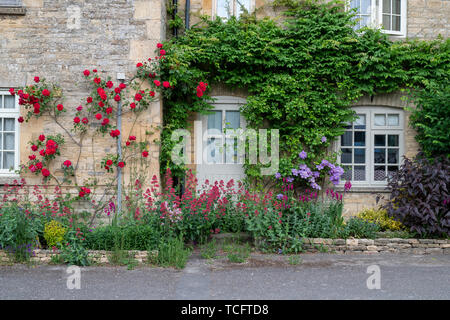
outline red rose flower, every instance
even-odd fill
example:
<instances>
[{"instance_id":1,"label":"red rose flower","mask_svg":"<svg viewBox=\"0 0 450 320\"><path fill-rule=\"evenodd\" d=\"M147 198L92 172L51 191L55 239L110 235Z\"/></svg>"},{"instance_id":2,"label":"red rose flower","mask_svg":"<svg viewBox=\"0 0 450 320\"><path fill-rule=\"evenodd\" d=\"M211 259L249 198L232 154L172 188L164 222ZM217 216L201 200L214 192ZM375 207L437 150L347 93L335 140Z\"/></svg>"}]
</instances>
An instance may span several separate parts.
<instances>
[{"instance_id":1,"label":"red rose flower","mask_svg":"<svg viewBox=\"0 0 450 320\"><path fill-rule=\"evenodd\" d=\"M88 75L89 77L90 71L89 70L84 70L83 74L87 77Z\"/></svg>"},{"instance_id":2,"label":"red rose flower","mask_svg":"<svg viewBox=\"0 0 450 320\"><path fill-rule=\"evenodd\" d=\"M43 149L39 151L39 153L41 156L45 156L45 150Z\"/></svg>"},{"instance_id":3,"label":"red rose flower","mask_svg":"<svg viewBox=\"0 0 450 320\"><path fill-rule=\"evenodd\" d=\"M159 80L154 80L154 84L158 87L159 87L161 83L160 82Z\"/></svg>"},{"instance_id":4,"label":"red rose flower","mask_svg":"<svg viewBox=\"0 0 450 320\"><path fill-rule=\"evenodd\" d=\"M118 94L121 92L121 88L120 87L116 87L114 90L115 93Z\"/></svg>"},{"instance_id":5,"label":"red rose flower","mask_svg":"<svg viewBox=\"0 0 450 320\"><path fill-rule=\"evenodd\" d=\"M38 147L36 145L32 145L31 147L32 151L37 151Z\"/></svg>"},{"instance_id":6,"label":"red rose flower","mask_svg":"<svg viewBox=\"0 0 450 320\"><path fill-rule=\"evenodd\" d=\"M116 129L117 130L112 130L110 133L111 137L115 138L119 136L120 134L120 130Z\"/></svg>"},{"instance_id":7,"label":"red rose flower","mask_svg":"<svg viewBox=\"0 0 450 320\"><path fill-rule=\"evenodd\" d=\"M118 167L123 168L125 165L125 163L123 162L119 162L118 165Z\"/></svg>"},{"instance_id":8,"label":"red rose flower","mask_svg":"<svg viewBox=\"0 0 450 320\"><path fill-rule=\"evenodd\" d=\"M63 165L66 167L70 167L72 163L71 162L70 160L65 160L67 161L64 161Z\"/></svg>"},{"instance_id":9,"label":"red rose flower","mask_svg":"<svg viewBox=\"0 0 450 320\"><path fill-rule=\"evenodd\" d=\"M20 123L23 123L24 121L24 119L21 115L18 119L19 124Z\"/></svg>"},{"instance_id":10,"label":"red rose flower","mask_svg":"<svg viewBox=\"0 0 450 320\"><path fill-rule=\"evenodd\" d=\"M99 107L102 108L104 107L104 104L101 100L98 104Z\"/></svg>"},{"instance_id":11,"label":"red rose flower","mask_svg":"<svg viewBox=\"0 0 450 320\"><path fill-rule=\"evenodd\" d=\"M112 81L108 81L106 84L106 85L108 88L112 88L114 85Z\"/></svg>"},{"instance_id":12,"label":"red rose flower","mask_svg":"<svg viewBox=\"0 0 450 320\"><path fill-rule=\"evenodd\" d=\"M165 88L169 88L170 87L170 83L168 81L164 81L163 83L163 87Z\"/></svg>"},{"instance_id":13,"label":"red rose flower","mask_svg":"<svg viewBox=\"0 0 450 320\"><path fill-rule=\"evenodd\" d=\"M167 52L163 49L161 50L160 51L160 56L164 56L166 53Z\"/></svg>"},{"instance_id":14,"label":"red rose flower","mask_svg":"<svg viewBox=\"0 0 450 320\"><path fill-rule=\"evenodd\" d=\"M148 151L143 151L142 154L142 156L146 158L146 156L147 158L149 154Z\"/></svg>"},{"instance_id":15,"label":"red rose flower","mask_svg":"<svg viewBox=\"0 0 450 320\"><path fill-rule=\"evenodd\" d=\"M48 177L50 175L50 171L48 169L44 168L42 170L42 174L44 177Z\"/></svg>"},{"instance_id":16,"label":"red rose flower","mask_svg":"<svg viewBox=\"0 0 450 320\"><path fill-rule=\"evenodd\" d=\"M142 99L142 95L138 93L137 92L134 99L137 101L140 101Z\"/></svg>"},{"instance_id":17,"label":"red rose flower","mask_svg":"<svg viewBox=\"0 0 450 320\"><path fill-rule=\"evenodd\" d=\"M43 141L45 140L45 135L40 135L38 139L42 142Z\"/></svg>"},{"instance_id":18,"label":"red rose flower","mask_svg":"<svg viewBox=\"0 0 450 320\"><path fill-rule=\"evenodd\" d=\"M91 70L95 73L97 73L97 69L95 69Z\"/></svg>"},{"instance_id":19,"label":"red rose flower","mask_svg":"<svg viewBox=\"0 0 450 320\"><path fill-rule=\"evenodd\" d=\"M37 169L42 169L43 168L43 164L41 162L37 162L39 163L35 163L37 164L35 165Z\"/></svg>"},{"instance_id":20,"label":"red rose flower","mask_svg":"<svg viewBox=\"0 0 450 320\"><path fill-rule=\"evenodd\" d=\"M108 124L109 124L109 119L108 118L104 118L102 122L103 127L104 126Z\"/></svg>"},{"instance_id":21,"label":"red rose flower","mask_svg":"<svg viewBox=\"0 0 450 320\"><path fill-rule=\"evenodd\" d=\"M162 49L163 48L163 44L159 43L157 43L157 48Z\"/></svg>"},{"instance_id":22,"label":"red rose flower","mask_svg":"<svg viewBox=\"0 0 450 320\"><path fill-rule=\"evenodd\" d=\"M132 141L136 140L136 136L129 136L129 140Z\"/></svg>"},{"instance_id":23,"label":"red rose flower","mask_svg":"<svg viewBox=\"0 0 450 320\"><path fill-rule=\"evenodd\" d=\"M62 104L58 104L57 106L57 110L60 111L64 110L63 109L63 105Z\"/></svg>"},{"instance_id":24,"label":"red rose flower","mask_svg":"<svg viewBox=\"0 0 450 320\"><path fill-rule=\"evenodd\" d=\"M87 124L89 121L86 117L82 119L82 123L85 124Z\"/></svg>"},{"instance_id":25,"label":"red rose flower","mask_svg":"<svg viewBox=\"0 0 450 320\"><path fill-rule=\"evenodd\" d=\"M29 158L29 160L35 160L36 159L36 155L32 154L34 155L30 155Z\"/></svg>"},{"instance_id":26,"label":"red rose flower","mask_svg":"<svg viewBox=\"0 0 450 320\"><path fill-rule=\"evenodd\" d=\"M119 86L120 89L125 89L126 88L126 84L122 83L120 83Z\"/></svg>"},{"instance_id":27,"label":"red rose flower","mask_svg":"<svg viewBox=\"0 0 450 320\"><path fill-rule=\"evenodd\" d=\"M140 63L137 63L136 67L138 68L143 66L143 64L139 62Z\"/></svg>"},{"instance_id":28,"label":"red rose flower","mask_svg":"<svg viewBox=\"0 0 450 320\"><path fill-rule=\"evenodd\" d=\"M45 96L49 96L50 95L50 91L48 89L44 89L42 92L42 95Z\"/></svg>"},{"instance_id":29,"label":"red rose flower","mask_svg":"<svg viewBox=\"0 0 450 320\"><path fill-rule=\"evenodd\" d=\"M129 146L131 144L130 141L126 141L126 146Z\"/></svg>"},{"instance_id":30,"label":"red rose flower","mask_svg":"<svg viewBox=\"0 0 450 320\"><path fill-rule=\"evenodd\" d=\"M135 103L131 103L130 106L131 109L135 109L136 106Z\"/></svg>"},{"instance_id":31,"label":"red rose flower","mask_svg":"<svg viewBox=\"0 0 450 320\"><path fill-rule=\"evenodd\" d=\"M73 119L74 123L78 124L80 122L80 118L78 117L76 117Z\"/></svg>"},{"instance_id":32,"label":"red rose flower","mask_svg":"<svg viewBox=\"0 0 450 320\"><path fill-rule=\"evenodd\" d=\"M85 196L85 195L84 191L79 191L79 197L81 197L81 198Z\"/></svg>"},{"instance_id":33,"label":"red rose flower","mask_svg":"<svg viewBox=\"0 0 450 320\"><path fill-rule=\"evenodd\" d=\"M109 108L106 108L105 112L108 114L112 113L113 110L112 107L107 107Z\"/></svg>"},{"instance_id":34,"label":"red rose flower","mask_svg":"<svg viewBox=\"0 0 450 320\"><path fill-rule=\"evenodd\" d=\"M198 86L197 88L197 95L199 98L203 96L203 92Z\"/></svg>"},{"instance_id":35,"label":"red rose flower","mask_svg":"<svg viewBox=\"0 0 450 320\"><path fill-rule=\"evenodd\" d=\"M121 99L120 95L116 95L114 98L114 100L118 102L118 101L122 100Z\"/></svg>"},{"instance_id":36,"label":"red rose flower","mask_svg":"<svg viewBox=\"0 0 450 320\"><path fill-rule=\"evenodd\" d=\"M107 95L106 94L102 94L101 96L100 94L100 97L102 100L106 100L107 99Z\"/></svg>"},{"instance_id":37,"label":"red rose flower","mask_svg":"<svg viewBox=\"0 0 450 320\"><path fill-rule=\"evenodd\" d=\"M14 88L10 88L9 91L11 95L15 95L15 93Z\"/></svg>"},{"instance_id":38,"label":"red rose flower","mask_svg":"<svg viewBox=\"0 0 450 320\"><path fill-rule=\"evenodd\" d=\"M155 96L155 92L154 91L150 91L149 94L152 98L153 97Z\"/></svg>"},{"instance_id":39,"label":"red rose flower","mask_svg":"<svg viewBox=\"0 0 450 320\"><path fill-rule=\"evenodd\" d=\"M81 110L82 112L83 107L81 105L77 107L76 110L80 112Z\"/></svg>"},{"instance_id":40,"label":"red rose flower","mask_svg":"<svg viewBox=\"0 0 450 320\"><path fill-rule=\"evenodd\" d=\"M93 99L92 97L88 97L87 99L87 103L92 103Z\"/></svg>"},{"instance_id":41,"label":"red rose flower","mask_svg":"<svg viewBox=\"0 0 450 320\"><path fill-rule=\"evenodd\" d=\"M37 76L35 76L34 79L35 82L38 83L40 82L40 78Z\"/></svg>"},{"instance_id":42,"label":"red rose flower","mask_svg":"<svg viewBox=\"0 0 450 320\"><path fill-rule=\"evenodd\" d=\"M109 159L106 161L106 165L111 166L113 163L113 161Z\"/></svg>"},{"instance_id":43,"label":"red rose flower","mask_svg":"<svg viewBox=\"0 0 450 320\"><path fill-rule=\"evenodd\" d=\"M101 120L102 119L102 115L99 113L98 112L95 116L97 120Z\"/></svg>"}]
</instances>

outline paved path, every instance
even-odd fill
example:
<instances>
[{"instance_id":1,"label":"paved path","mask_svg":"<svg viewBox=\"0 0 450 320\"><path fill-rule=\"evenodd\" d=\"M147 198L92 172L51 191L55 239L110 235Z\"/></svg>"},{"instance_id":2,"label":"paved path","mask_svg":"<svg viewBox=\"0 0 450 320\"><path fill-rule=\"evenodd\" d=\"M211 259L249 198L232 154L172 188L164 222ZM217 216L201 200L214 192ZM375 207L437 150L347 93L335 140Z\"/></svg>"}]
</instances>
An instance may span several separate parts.
<instances>
[{"instance_id":1,"label":"paved path","mask_svg":"<svg viewBox=\"0 0 450 320\"><path fill-rule=\"evenodd\" d=\"M67 290L67 266L43 266L29 267L22 265L0 266L0 299L178 299L365 299L450 299L450 255L393 255L389 254L365 255L303 254L301 263L294 265L288 264L286 256L272 256L254 255L246 264L233 264L224 259L208 261L193 255L184 270L143 267L128 270L124 267L89 267L81 268L81 289ZM381 288L369 290L367 286L367 279L372 275L366 272L370 265L379 265L381 278Z\"/></svg>"}]
</instances>

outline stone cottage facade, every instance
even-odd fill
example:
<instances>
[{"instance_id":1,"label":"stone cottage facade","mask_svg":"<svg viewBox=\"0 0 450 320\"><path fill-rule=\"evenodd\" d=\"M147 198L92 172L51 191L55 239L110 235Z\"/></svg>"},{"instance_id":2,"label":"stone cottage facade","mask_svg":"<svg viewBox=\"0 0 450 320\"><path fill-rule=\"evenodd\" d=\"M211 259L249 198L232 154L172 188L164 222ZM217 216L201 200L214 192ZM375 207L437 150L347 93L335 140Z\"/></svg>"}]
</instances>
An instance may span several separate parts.
<instances>
[{"instance_id":1,"label":"stone cottage facade","mask_svg":"<svg viewBox=\"0 0 450 320\"><path fill-rule=\"evenodd\" d=\"M49 119L41 119L19 126L16 120L13 126L8 119L18 119L21 111L16 101L11 101L7 89L31 84L35 74L59 84L64 91L65 106L78 106L88 91L84 83L82 70L96 68L116 81L119 75L129 79L135 70L137 62L144 61L152 54L157 43L165 39L170 31L166 28L168 18L167 7L175 3L187 27L199 21L199 15L222 16L239 15L239 6L235 0L180 0L168 3L164 0L106 0L102 1L84 0L75 1L61 0L0 0L0 96L3 140L1 150L0 184L8 183L20 177L7 169L12 166L16 169L27 160L29 154L27 142L38 137L41 133L48 134L63 131ZM335 145L336 150L342 151L341 163L348 169L348 177L353 183L353 190L346 196L346 214L354 214L366 207L375 206L375 194L384 192L385 182L382 176L399 166L402 154L410 157L417 153L418 146L414 139L414 132L408 125L409 113L403 110L404 104L399 93L364 98L354 104L355 109L360 116L359 120L349 127L345 135ZM450 34L450 0L358 0L349 2L348 8L357 7L363 25L382 25L392 38L400 41L405 38L431 39L440 35L447 39ZM83 177L101 177L100 163L89 160L93 153L98 160L104 154L116 149L114 141L107 135L104 140L98 138L94 145L87 144L80 161L80 172ZM233 120L241 125L246 121L238 116L239 106L245 102L245 91L230 91L225 88L213 88L212 96L219 97L217 109L226 118L228 113ZM152 129L151 141L159 139L159 131L153 129L161 125L162 103L156 100L146 112L132 133L139 139ZM246 0L241 3L250 11L256 10L258 16L277 16L276 12L262 0ZM159 174L159 147L153 143L150 148L151 163L149 175ZM124 115L122 127L124 133L130 128L132 119ZM72 155L75 151L69 146L62 150L62 157ZM239 168L231 173L225 170L223 174L234 174L238 177L244 173ZM201 175L207 177L211 172L193 167ZM191 120L205 121L206 127L208 120L194 115ZM39 179L29 175L30 182L39 183ZM66 121L72 121L73 113L68 112ZM196 133L192 132L192 139L195 146ZM125 170L125 180L130 174Z\"/></svg>"}]
</instances>

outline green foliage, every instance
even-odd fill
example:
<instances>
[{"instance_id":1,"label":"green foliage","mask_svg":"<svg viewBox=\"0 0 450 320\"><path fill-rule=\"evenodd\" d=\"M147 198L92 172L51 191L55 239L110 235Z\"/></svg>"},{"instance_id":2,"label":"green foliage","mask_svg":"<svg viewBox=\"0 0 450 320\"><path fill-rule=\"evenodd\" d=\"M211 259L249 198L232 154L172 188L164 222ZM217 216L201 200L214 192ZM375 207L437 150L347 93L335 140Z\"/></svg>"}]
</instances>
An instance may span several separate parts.
<instances>
[{"instance_id":1,"label":"green foliage","mask_svg":"<svg viewBox=\"0 0 450 320\"><path fill-rule=\"evenodd\" d=\"M178 269L182 269L184 268L191 253L190 249L186 248L182 237L177 238L163 239L162 238L158 246L158 255L153 258L154 262L158 265L165 267L169 266L174 267ZM148 256L151 257L151 255Z\"/></svg>"},{"instance_id":2,"label":"green foliage","mask_svg":"<svg viewBox=\"0 0 450 320\"><path fill-rule=\"evenodd\" d=\"M80 231L71 230L66 233L65 239L65 243L61 247L61 257L64 262L70 265L86 266L90 265L91 262L88 255L88 251L85 246L83 235Z\"/></svg>"},{"instance_id":3,"label":"green foliage","mask_svg":"<svg viewBox=\"0 0 450 320\"><path fill-rule=\"evenodd\" d=\"M66 228L63 227L61 223L56 221L57 220L52 220L52 221L46 224L45 223L44 233L44 237L46 241L49 248L58 246L59 245L63 242L65 233L66 233Z\"/></svg>"},{"instance_id":4,"label":"green foliage","mask_svg":"<svg viewBox=\"0 0 450 320\"><path fill-rule=\"evenodd\" d=\"M340 236L343 238L353 237L356 238L368 238L372 239L376 237L376 233L380 230L380 227L376 224L360 218L356 217L351 217L347 222L342 230L341 229Z\"/></svg>"},{"instance_id":5,"label":"green foliage","mask_svg":"<svg viewBox=\"0 0 450 320\"><path fill-rule=\"evenodd\" d=\"M450 93L450 81L431 84L424 89L414 93L414 100L417 106L412 112L410 120L411 125L416 129L417 133L416 138L426 156L431 157L445 156L450 157Z\"/></svg>"},{"instance_id":6,"label":"green foliage","mask_svg":"<svg viewBox=\"0 0 450 320\"><path fill-rule=\"evenodd\" d=\"M344 122L353 120L353 112L349 107L364 94L372 95L397 91L403 88L424 88L431 80L447 86L450 67L449 40L421 41L390 41L388 37L378 30L365 29L362 33L353 29L353 13L342 10L342 2L320 3L316 1L278 1L285 9L284 23L268 18L259 19L246 15L240 20L232 18L225 21L204 19L202 23L187 30L185 34L164 44L167 54L160 70L161 77L168 79L177 89L164 92L164 124L160 158L162 171L170 167L175 176L184 176L184 167L173 164L169 158L174 142L169 139L173 130L187 127L189 115L196 112L203 113L210 109L209 89L202 97L195 97L196 87L199 81L246 89L248 93L247 102L241 109L250 128L268 128L280 130L280 173L285 177L294 166L297 154L304 149L315 159L322 158L330 142L343 133ZM248 164L245 171L250 178L260 179L259 170ZM448 133L444 133L433 145L442 149L442 144L447 141ZM321 136L327 137L327 143L321 143ZM444 128L445 119L440 122Z\"/></svg>"},{"instance_id":7,"label":"green foliage","mask_svg":"<svg viewBox=\"0 0 450 320\"><path fill-rule=\"evenodd\" d=\"M398 221L393 219L393 218L388 216L386 209L366 209L358 214L358 218L360 218L368 222L377 224L380 228L380 231L399 231L404 228L402 224Z\"/></svg>"},{"instance_id":8,"label":"green foliage","mask_svg":"<svg viewBox=\"0 0 450 320\"><path fill-rule=\"evenodd\" d=\"M25 210L17 205L17 204L13 202L8 205L3 206L0 210L0 247L13 255L16 262L25 262L29 260L33 253L33 250L39 246L38 238L43 229L43 222L39 217Z\"/></svg>"}]
</instances>

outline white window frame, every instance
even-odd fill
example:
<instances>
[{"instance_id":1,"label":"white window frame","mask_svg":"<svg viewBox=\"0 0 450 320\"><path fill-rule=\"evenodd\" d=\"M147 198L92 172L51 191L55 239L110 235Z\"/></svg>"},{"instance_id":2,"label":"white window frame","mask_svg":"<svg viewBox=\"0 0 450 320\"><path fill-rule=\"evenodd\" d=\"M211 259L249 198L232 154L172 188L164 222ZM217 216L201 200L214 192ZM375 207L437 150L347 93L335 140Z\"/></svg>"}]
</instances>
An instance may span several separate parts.
<instances>
[{"instance_id":1,"label":"white window frame","mask_svg":"<svg viewBox=\"0 0 450 320\"><path fill-rule=\"evenodd\" d=\"M18 177L17 173L13 172L19 169L20 159L20 126L18 120L20 116L20 109L18 101L18 96L17 94L14 96L15 100L15 109L4 109L4 101L2 101L2 108L0 108L0 119L5 118L14 118L15 122L15 137L14 144L15 142L14 149L15 156L14 163L14 171L12 171L8 169L2 169L0 166L0 177ZM0 99L4 100L2 96L6 96L10 95L9 91L4 89L0 89ZM2 140L2 146L1 150L3 150L4 144ZM2 163L2 159L0 159L0 163ZM1 131L2 133L4 128L3 127ZM3 157L3 153L1 156Z\"/></svg>"},{"instance_id":2,"label":"white window frame","mask_svg":"<svg viewBox=\"0 0 450 320\"><path fill-rule=\"evenodd\" d=\"M404 144L404 126L405 118L404 111L398 108L388 107L361 106L352 108L356 114L364 114L366 117L366 134L365 138L366 144L366 151L365 155L366 159L366 163L356 164L354 162L354 153L352 150L352 162L348 164L344 163L341 163L341 156L338 157L338 161L342 167L349 165L353 166L364 165L366 168L366 181L359 181L351 180L352 185L356 187L367 188L367 189L385 187L387 184L387 179L380 181L375 180L374 175L374 169L376 165L374 161L374 151L375 147L374 138L376 134L392 134L399 135L399 166L402 164L405 151ZM399 114L399 122L398 126L375 126L375 114ZM346 146L341 146L341 137L339 137L336 151L340 152L342 148L346 148ZM352 144L351 149L354 150L354 135L352 138ZM339 185L343 187L345 183L344 178ZM386 145L385 149L389 148L386 140ZM387 162L384 166L390 165Z\"/></svg>"},{"instance_id":3,"label":"white window frame","mask_svg":"<svg viewBox=\"0 0 450 320\"><path fill-rule=\"evenodd\" d=\"M218 11L217 7L218 3L218 0L213 0L212 3L212 17L216 18ZM238 11L237 4L237 0L229 0L233 2L233 5L232 16L236 16ZM255 0L250 0L250 8L249 12L253 12L255 9ZM226 19L227 18L221 17L222 19Z\"/></svg>"},{"instance_id":4,"label":"white window frame","mask_svg":"<svg viewBox=\"0 0 450 320\"><path fill-rule=\"evenodd\" d=\"M401 37L406 37L407 33L407 0L401 0L401 10L400 14L401 20L400 31L388 30L384 29L382 23L383 4L383 0L371 0L371 6L370 4L371 12L371 17L370 22L368 26L374 28L380 28L382 32L392 36ZM350 10L351 0L346 0L346 10Z\"/></svg>"},{"instance_id":5,"label":"white window frame","mask_svg":"<svg viewBox=\"0 0 450 320\"><path fill-rule=\"evenodd\" d=\"M22 7L22 0L14 0L4 1L0 0L0 7Z\"/></svg>"}]
</instances>

